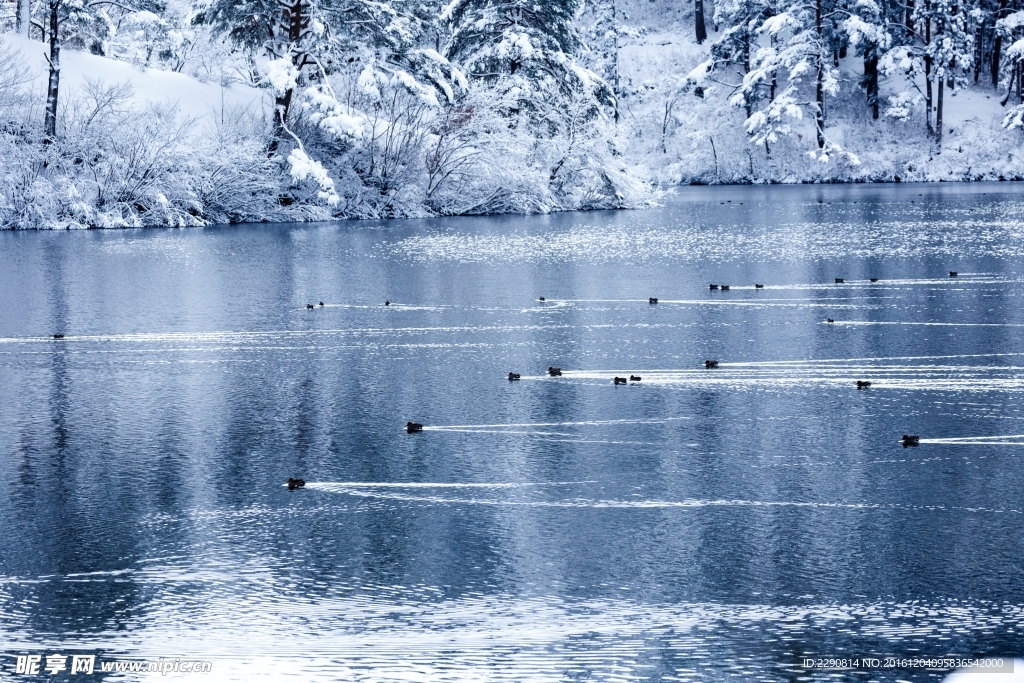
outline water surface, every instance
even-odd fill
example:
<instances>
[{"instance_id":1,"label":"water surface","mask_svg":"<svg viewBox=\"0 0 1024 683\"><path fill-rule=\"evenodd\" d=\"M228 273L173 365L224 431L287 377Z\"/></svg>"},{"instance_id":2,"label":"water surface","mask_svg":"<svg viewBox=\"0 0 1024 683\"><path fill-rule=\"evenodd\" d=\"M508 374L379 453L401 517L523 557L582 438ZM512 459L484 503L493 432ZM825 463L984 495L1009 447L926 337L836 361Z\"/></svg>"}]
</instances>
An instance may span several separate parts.
<instances>
[{"instance_id":1,"label":"water surface","mask_svg":"<svg viewBox=\"0 0 1024 683\"><path fill-rule=\"evenodd\" d=\"M497 681L941 680L943 672L919 670L808 671L803 658L1024 654L1024 195L1012 184L688 189L656 210L545 216L0 235L0 671L13 671L15 654L94 653L105 659L211 659L216 680ZM919 447L901 447L903 432L921 435ZM287 477L306 478L307 488L289 492ZM404 433L409 419L426 424L422 434ZM643 378L618 387L613 376Z\"/></svg>"}]
</instances>

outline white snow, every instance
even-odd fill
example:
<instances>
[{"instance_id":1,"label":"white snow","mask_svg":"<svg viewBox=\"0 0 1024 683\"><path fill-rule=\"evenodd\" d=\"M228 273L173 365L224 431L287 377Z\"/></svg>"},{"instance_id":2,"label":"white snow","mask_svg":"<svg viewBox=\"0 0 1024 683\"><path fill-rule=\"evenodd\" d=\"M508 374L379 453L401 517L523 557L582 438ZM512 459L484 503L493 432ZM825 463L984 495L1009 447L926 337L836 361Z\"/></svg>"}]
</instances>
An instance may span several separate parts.
<instances>
[{"instance_id":1,"label":"white snow","mask_svg":"<svg viewBox=\"0 0 1024 683\"><path fill-rule=\"evenodd\" d=\"M282 58L270 61L265 64L263 68L267 82L270 84L276 94L283 97L287 91L292 90L296 87L299 75L298 71L292 63L291 57L282 57Z\"/></svg>"},{"instance_id":2,"label":"white snow","mask_svg":"<svg viewBox=\"0 0 1024 683\"><path fill-rule=\"evenodd\" d=\"M273 108L268 91L242 85L221 86L215 83L204 83L183 74L153 69L144 70L128 63L64 48L61 52L61 70L60 93L62 100L66 102L84 93L89 81L110 85L129 84L132 90L131 102L144 108L148 104L165 104L176 105L182 118L196 119L198 123L212 122L221 116L226 109L247 109L258 115ZM37 101L44 102L48 75L47 44L11 35L1 35L0 39L21 53L33 79L30 87Z\"/></svg>"},{"instance_id":3,"label":"white snow","mask_svg":"<svg viewBox=\"0 0 1024 683\"><path fill-rule=\"evenodd\" d=\"M287 160L290 166L290 174L295 182L300 182L309 178L313 179L320 187L319 198L325 201L331 206L337 205L340 199L336 192L334 182L322 164L318 161L311 159L303 149L297 147L291 151Z\"/></svg>"}]
</instances>

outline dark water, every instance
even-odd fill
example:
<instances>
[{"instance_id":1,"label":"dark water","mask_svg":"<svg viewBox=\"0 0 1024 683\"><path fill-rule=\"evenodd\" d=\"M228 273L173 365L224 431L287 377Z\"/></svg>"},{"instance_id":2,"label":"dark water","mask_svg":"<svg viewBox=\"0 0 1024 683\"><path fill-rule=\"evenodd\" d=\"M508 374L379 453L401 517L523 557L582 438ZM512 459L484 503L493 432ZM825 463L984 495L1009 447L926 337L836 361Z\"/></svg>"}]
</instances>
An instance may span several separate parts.
<instances>
[{"instance_id":1,"label":"dark water","mask_svg":"<svg viewBox=\"0 0 1024 683\"><path fill-rule=\"evenodd\" d=\"M853 187L691 189L657 210L543 217L0 235L0 678L13 674L17 654L92 653L103 659L175 657L213 661L213 680L495 681L941 680L945 673L911 668L809 672L803 657L1024 655L1024 190L1008 185ZM299 492L281 486L292 475L310 482ZM918 448L899 445L905 431L922 436ZM643 381L616 387L611 378L631 374ZM405 434L408 419L426 424L423 433Z\"/></svg>"}]
</instances>

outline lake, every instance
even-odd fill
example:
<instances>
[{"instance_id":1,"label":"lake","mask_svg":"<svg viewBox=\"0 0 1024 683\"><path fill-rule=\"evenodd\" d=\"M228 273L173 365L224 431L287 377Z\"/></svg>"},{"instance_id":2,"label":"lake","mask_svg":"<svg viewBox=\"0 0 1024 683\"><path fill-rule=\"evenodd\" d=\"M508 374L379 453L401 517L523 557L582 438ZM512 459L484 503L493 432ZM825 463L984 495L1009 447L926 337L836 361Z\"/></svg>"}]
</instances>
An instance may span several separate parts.
<instances>
[{"instance_id":1,"label":"lake","mask_svg":"<svg viewBox=\"0 0 1024 683\"><path fill-rule=\"evenodd\" d=\"M1024 190L1005 184L682 188L659 209L540 216L146 230L0 233L0 671L13 672L17 656L95 655L95 680L134 680L130 674L99 674L100 661L176 659L212 661L213 674L192 680L499 681L941 680L947 672L886 664L884 658L1024 655ZM883 664L858 671L808 668L805 658L879 658ZM920 436L919 446L902 446L904 433ZM308 483L292 492L284 484L292 476Z\"/></svg>"}]
</instances>

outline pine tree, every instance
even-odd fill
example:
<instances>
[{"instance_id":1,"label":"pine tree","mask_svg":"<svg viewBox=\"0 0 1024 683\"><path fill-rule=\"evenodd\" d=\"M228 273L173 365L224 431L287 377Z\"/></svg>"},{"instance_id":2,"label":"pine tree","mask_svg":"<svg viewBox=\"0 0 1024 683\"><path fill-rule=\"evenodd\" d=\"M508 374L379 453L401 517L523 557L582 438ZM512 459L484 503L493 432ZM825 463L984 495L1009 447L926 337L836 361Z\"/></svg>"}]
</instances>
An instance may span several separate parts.
<instances>
[{"instance_id":1,"label":"pine tree","mask_svg":"<svg viewBox=\"0 0 1024 683\"><path fill-rule=\"evenodd\" d=\"M879 84L880 78L879 65L880 57L891 47L892 38L886 29L883 11L873 0L860 0L855 6L854 11L843 25L850 42L863 57L863 73L861 84L866 93L867 104L871 110L873 119L879 119Z\"/></svg>"},{"instance_id":2,"label":"pine tree","mask_svg":"<svg viewBox=\"0 0 1024 683\"><path fill-rule=\"evenodd\" d=\"M587 49L587 65L607 83L611 90L615 105L614 117L617 122L619 117L618 102L620 90L619 67L619 36L624 30L617 9L617 0L589 0L593 15L593 22L587 35L584 47Z\"/></svg>"},{"instance_id":3,"label":"pine tree","mask_svg":"<svg viewBox=\"0 0 1024 683\"><path fill-rule=\"evenodd\" d=\"M319 12L319 6L314 4L317 0L214 0L199 11L193 21L199 25L209 25L218 33L228 36L234 43L254 51L271 60L266 68L266 75L275 91L275 110L273 120L275 131L271 144L271 152L276 151L279 140L286 127L296 86L305 75L303 72L316 63L317 43L322 34L314 31L313 19Z\"/></svg>"},{"instance_id":4,"label":"pine tree","mask_svg":"<svg viewBox=\"0 0 1024 683\"><path fill-rule=\"evenodd\" d=\"M758 48L756 30L767 19L775 14L774 0L722 0L716 4L714 19L716 24L728 27L720 38L711 45L711 60L704 66L707 72L728 68L737 68L744 81L752 68L752 59ZM753 106L764 97L764 88L769 82L777 83L777 74L772 72L768 81L759 81L752 87L740 86L738 91L742 98L741 103L745 108L747 117L751 115ZM769 49L774 49L776 42L772 37ZM774 100L775 92L768 92L769 99Z\"/></svg>"},{"instance_id":5,"label":"pine tree","mask_svg":"<svg viewBox=\"0 0 1024 683\"><path fill-rule=\"evenodd\" d=\"M971 70L974 56L974 18L966 7L962 6L959 0L936 0L936 4L939 9L937 24L937 36L932 54L936 68L936 78L938 82L938 92L936 110L936 141L941 143L943 131L944 86L953 89L966 83L965 74Z\"/></svg>"},{"instance_id":6,"label":"pine tree","mask_svg":"<svg viewBox=\"0 0 1024 683\"><path fill-rule=\"evenodd\" d=\"M535 112L546 104L579 97L592 100L595 114L600 105L613 105L613 94L601 78L576 62L575 56L580 48L580 39L573 20L579 8L580 0L551 0L541 3L518 0L453 0L442 16L451 26L451 36L445 51L445 56L462 67L470 78L490 85L512 99L514 111Z\"/></svg>"},{"instance_id":7,"label":"pine tree","mask_svg":"<svg viewBox=\"0 0 1024 683\"><path fill-rule=\"evenodd\" d=\"M461 78L436 51L419 47L429 15L419 4L410 3L412 12L395 3L354 0L214 0L193 20L198 24L207 24L236 43L262 55L269 61L264 68L266 79L275 91L275 131L272 150L285 131L296 90L300 87L324 82L331 73L357 61L370 69L366 78L373 80L379 72L406 84L410 91L424 93L437 88L449 101L455 97L452 84ZM316 98L318 107L326 106L324 98L333 99L327 89L321 88Z\"/></svg>"},{"instance_id":8,"label":"pine tree","mask_svg":"<svg viewBox=\"0 0 1024 683\"><path fill-rule=\"evenodd\" d=\"M751 67L732 99L733 103L750 105L756 98L756 93L775 81L776 74L785 73L787 84L762 110L753 112L746 121L747 132L759 144L775 141L780 134L788 134L791 130L782 117L801 118L804 108L813 116L818 159L827 160L831 151L842 151L837 145L828 141L825 131L825 95L835 96L839 87L836 54L841 41L839 20L848 18L849 13L832 0L813 0L809 4L797 0L782 7L783 11L771 14L767 11L745 26L752 26L754 34L768 36L771 46L759 48L751 61ZM811 74L814 80L814 101L809 103L800 96L803 83Z\"/></svg>"},{"instance_id":9,"label":"pine tree","mask_svg":"<svg viewBox=\"0 0 1024 683\"><path fill-rule=\"evenodd\" d=\"M1024 97L1022 97L1021 80L1020 74L1024 65L1024 37L1014 41L1006 51L1006 57L1011 65L1011 76L1007 79L1009 84L1006 95L1002 102L1004 106L1009 100L1016 85L1019 104L1011 108L1004 117L1002 124L1004 128L1024 128ZM1024 11L1011 14L999 22L997 29L1001 34L1012 38L1015 34L1019 34L1024 26Z\"/></svg>"},{"instance_id":10,"label":"pine tree","mask_svg":"<svg viewBox=\"0 0 1024 683\"><path fill-rule=\"evenodd\" d=\"M932 0L918 0L912 4L908 2L903 30L899 32L893 46L880 57L879 72L886 75L898 74L911 86L890 98L890 105L886 110L886 116L900 120L908 119L914 108L923 101L926 131L930 135L935 134L932 121L933 103L933 90L932 86L933 58L929 52L932 41Z\"/></svg>"},{"instance_id":11,"label":"pine tree","mask_svg":"<svg viewBox=\"0 0 1024 683\"><path fill-rule=\"evenodd\" d=\"M996 22L996 33L999 38L1005 38L1011 41L1011 46L1006 51L1005 56L1010 67L1010 73L1007 79L1008 85L1006 95L1002 102L1005 107L1015 87L1019 99L1022 94L1021 83L1022 63L1024 57L1024 11L1017 11L1009 14ZM994 83L998 88L997 71L993 72ZM1013 117L1008 115L1007 120Z\"/></svg>"},{"instance_id":12,"label":"pine tree","mask_svg":"<svg viewBox=\"0 0 1024 683\"><path fill-rule=\"evenodd\" d=\"M992 86L997 88L999 85L999 76L1001 57L1001 51L1003 36L1003 32L999 30L999 22L1007 17L1007 0L999 0L998 8L995 13L995 31L990 66L990 71Z\"/></svg>"},{"instance_id":13,"label":"pine tree","mask_svg":"<svg viewBox=\"0 0 1024 683\"><path fill-rule=\"evenodd\" d=\"M913 17L914 24L919 28L918 36L923 57L923 72L925 83L926 127L935 137L937 143L941 143L944 94L945 86L953 87L962 70L970 68L974 55L971 16L958 0L926 0L916 6ZM935 114L934 127L932 116L933 110ZM937 89L933 90L933 78ZM922 25L924 30L923 36L920 32Z\"/></svg>"}]
</instances>

